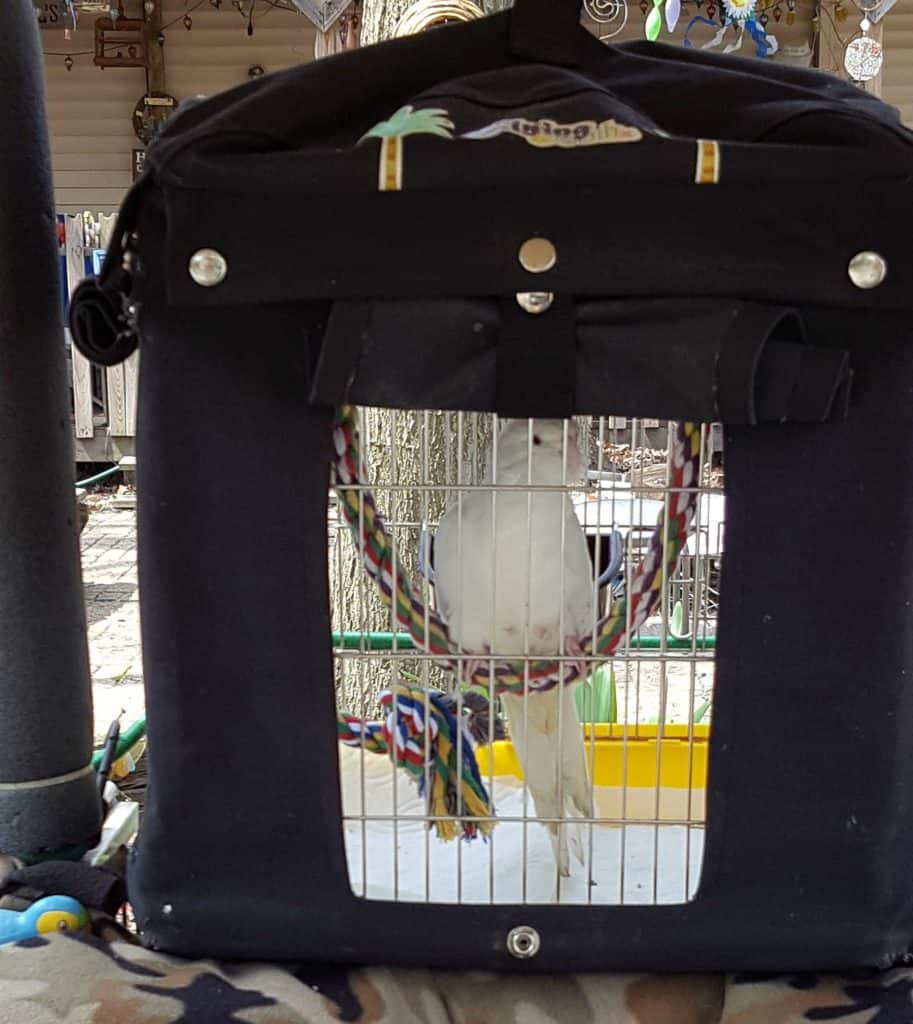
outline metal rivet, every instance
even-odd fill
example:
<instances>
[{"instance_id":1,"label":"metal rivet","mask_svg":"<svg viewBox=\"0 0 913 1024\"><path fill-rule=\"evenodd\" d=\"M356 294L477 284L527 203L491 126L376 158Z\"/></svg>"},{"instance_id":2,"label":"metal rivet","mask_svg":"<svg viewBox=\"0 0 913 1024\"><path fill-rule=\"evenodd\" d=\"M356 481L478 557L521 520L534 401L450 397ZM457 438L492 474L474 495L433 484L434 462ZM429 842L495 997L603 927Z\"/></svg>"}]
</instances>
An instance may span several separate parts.
<instances>
[{"instance_id":1,"label":"metal rivet","mask_svg":"<svg viewBox=\"0 0 913 1024\"><path fill-rule=\"evenodd\" d=\"M516 958L521 959L533 958L539 951L541 943L539 934L532 926L516 926L508 933L506 943L508 952Z\"/></svg>"},{"instance_id":2,"label":"metal rivet","mask_svg":"<svg viewBox=\"0 0 913 1024\"><path fill-rule=\"evenodd\" d=\"M850 261L848 267L848 274L853 284L860 289L870 289L879 286L885 279L888 270L886 261L879 253L872 251L863 251L856 254Z\"/></svg>"},{"instance_id":3,"label":"metal rivet","mask_svg":"<svg viewBox=\"0 0 913 1024\"><path fill-rule=\"evenodd\" d=\"M196 251L192 256L189 263L189 273L194 282L203 287L212 287L223 282L228 272L228 265L224 256L216 250L207 248Z\"/></svg>"},{"instance_id":4,"label":"metal rivet","mask_svg":"<svg viewBox=\"0 0 913 1024\"><path fill-rule=\"evenodd\" d=\"M534 237L526 240L521 246L518 255L519 261L523 268L531 273L543 273L553 268L556 264L557 254L554 244L548 238Z\"/></svg>"},{"instance_id":5,"label":"metal rivet","mask_svg":"<svg viewBox=\"0 0 913 1024\"><path fill-rule=\"evenodd\" d=\"M516 295L517 301L522 309L531 314L540 314L544 312L552 305L554 298L553 292L521 292Z\"/></svg>"}]
</instances>

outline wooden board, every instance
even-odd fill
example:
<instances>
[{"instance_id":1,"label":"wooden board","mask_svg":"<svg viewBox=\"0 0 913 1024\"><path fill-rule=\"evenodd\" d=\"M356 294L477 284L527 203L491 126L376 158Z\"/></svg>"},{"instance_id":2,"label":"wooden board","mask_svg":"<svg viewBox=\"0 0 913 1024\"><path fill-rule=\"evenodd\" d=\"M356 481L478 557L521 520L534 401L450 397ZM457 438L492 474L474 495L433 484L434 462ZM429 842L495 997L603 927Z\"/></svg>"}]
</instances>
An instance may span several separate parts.
<instances>
[{"instance_id":1,"label":"wooden board","mask_svg":"<svg viewBox=\"0 0 913 1024\"><path fill-rule=\"evenodd\" d=\"M135 432L130 420L130 408L132 404L126 370L124 364L106 368L108 426L109 434L116 436L130 436ZM100 238L101 247L107 250L113 233L116 217L112 214L101 214L99 218ZM135 388L135 374L133 374L133 385Z\"/></svg>"},{"instance_id":2,"label":"wooden board","mask_svg":"<svg viewBox=\"0 0 913 1024\"><path fill-rule=\"evenodd\" d=\"M74 406L75 434L76 438L93 438L94 432L92 401L91 368L90 362L73 347L71 351ZM66 254L68 295L72 296L75 289L85 276L84 241L83 217L67 215L66 220Z\"/></svg>"}]
</instances>

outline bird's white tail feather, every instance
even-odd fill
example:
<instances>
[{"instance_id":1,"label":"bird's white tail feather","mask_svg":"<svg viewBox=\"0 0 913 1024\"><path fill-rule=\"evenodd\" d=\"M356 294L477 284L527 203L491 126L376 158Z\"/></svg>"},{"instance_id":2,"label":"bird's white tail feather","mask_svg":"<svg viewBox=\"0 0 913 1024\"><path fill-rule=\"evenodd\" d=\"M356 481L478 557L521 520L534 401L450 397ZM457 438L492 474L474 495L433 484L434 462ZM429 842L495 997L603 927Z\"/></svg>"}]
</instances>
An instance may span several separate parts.
<instances>
[{"instance_id":1,"label":"bird's white tail feather","mask_svg":"<svg viewBox=\"0 0 913 1024\"><path fill-rule=\"evenodd\" d=\"M559 686L547 692L529 694L526 700L521 696L504 695L503 704L508 720L512 740L534 804L536 816L542 818L593 817L593 809L583 736L573 696L573 687ZM577 827L557 826L554 822L549 824L560 874L568 876L570 864L569 849L583 864L583 848Z\"/></svg>"}]
</instances>

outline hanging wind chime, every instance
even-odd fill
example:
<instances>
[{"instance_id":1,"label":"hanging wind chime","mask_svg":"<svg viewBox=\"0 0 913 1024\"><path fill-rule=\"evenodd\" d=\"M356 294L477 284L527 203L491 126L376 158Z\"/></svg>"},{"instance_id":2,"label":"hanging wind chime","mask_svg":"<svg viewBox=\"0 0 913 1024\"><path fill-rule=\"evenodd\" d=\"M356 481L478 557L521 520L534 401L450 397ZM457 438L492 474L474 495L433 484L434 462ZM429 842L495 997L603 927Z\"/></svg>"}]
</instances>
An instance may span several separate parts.
<instances>
[{"instance_id":1,"label":"hanging wind chime","mask_svg":"<svg viewBox=\"0 0 913 1024\"><path fill-rule=\"evenodd\" d=\"M878 76L882 68L884 56L881 43L867 34L873 26L869 16L878 6L878 0L857 0L857 4L863 15L859 27L861 33L847 44L844 54L844 66L847 73L853 81L861 83L870 81Z\"/></svg>"},{"instance_id":2,"label":"hanging wind chime","mask_svg":"<svg viewBox=\"0 0 913 1024\"><path fill-rule=\"evenodd\" d=\"M715 21L716 8L712 3L708 5L707 16L696 15L689 21L684 34L683 43L684 47L693 47L690 34L695 25L702 24L708 25L716 30L712 39L702 45L700 49L714 49L722 45L729 28L737 30L735 40L723 46L723 52L728 53L740 49L746 32L755 45L755 55L760 58L768 58L778 51L777 38L765 30L770 18L764 11L758 13L757 0L722 0L722 23ZM788 0L787 24L789 24L795 7L795 0ZM680 0L666 0L667 8L669 4ZM776 13L775 7L775 20L779 20ZM649 30L646 37L651 38ZM654 0L655 4L663 1Z\"/></svg>"},{"instance_id":3,"label":"hanging wind chime","mask_svg":"<svg viewBox=\"0 0 913 1024\"><path fill-rule=\"evenodd\" d=\"M628 19L628 9L626 0L584 0L584 10L586 15L599 26L597 37L604 42L615 37L624 29Z\"/></svg>"}]
</instances>

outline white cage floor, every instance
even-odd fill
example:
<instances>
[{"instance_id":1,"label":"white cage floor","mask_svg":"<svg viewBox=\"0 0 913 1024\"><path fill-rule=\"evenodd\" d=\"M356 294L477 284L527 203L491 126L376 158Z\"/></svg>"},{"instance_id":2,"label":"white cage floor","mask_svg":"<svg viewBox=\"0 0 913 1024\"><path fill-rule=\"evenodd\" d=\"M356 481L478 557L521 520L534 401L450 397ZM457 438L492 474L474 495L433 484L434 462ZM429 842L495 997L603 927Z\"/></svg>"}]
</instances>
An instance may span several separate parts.
<instances>
[{"instance_id":1,"label":"white cage floor","mask_svg":"<svg viewBox=\"0 0 913 1024\"><path fill-rule=\"evenodd\" d=\"M704 827L673 824L579 825L576 829L586 864L572 858L571 877L558 880L548 830L534 819L531 799L528 808L529 822L500 820L490 840L442 842L422 822L423 804L413 783L384 757L340 747L340 757L346 855L353 893L370 899L415 902L486 904L493 903L629 904L650 905L684 903L693 897L700 875L704 836ZM524 786L514 777L495 777L492 796L500 819L524 816Z\"/></svg>"}]
</instances>

